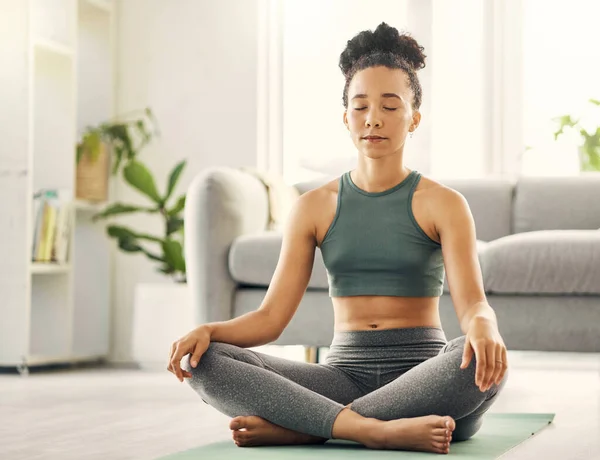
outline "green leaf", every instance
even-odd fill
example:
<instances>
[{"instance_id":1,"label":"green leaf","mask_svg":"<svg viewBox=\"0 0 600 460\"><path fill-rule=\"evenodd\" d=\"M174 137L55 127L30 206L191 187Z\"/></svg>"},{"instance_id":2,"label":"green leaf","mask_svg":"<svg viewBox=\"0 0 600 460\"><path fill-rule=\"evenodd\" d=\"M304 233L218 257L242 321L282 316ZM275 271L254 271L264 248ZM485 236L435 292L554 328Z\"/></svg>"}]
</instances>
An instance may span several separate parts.
<instances>
[{"instance_id":1,"label":"green leaf","mask_svg":"<svg viewBox=\"0 0 600 460\"><path fill-rule=\"evenodd\" d=\"M182 228L183 228L184 224L184 220L180 218L169 218L167 221L167 236L168 236L176 232Z\"/></svg>"},{"instance_id":2,"label":"green leaf","mask_svg":"<svg viewBox=\"0 0 600 460\"><path fill-rule=\"evenodd\" d=\"M167 239L162 243L165 259L168 265L179 271L185 272L185 263L182 246L180 242L171 239Z\"/></svg>"},{"instance_id":3,"label":"green leaf","mask_svg":"<svg viewBox=\"0 0 600 460\"><path fill-rule=\"evenodd\" d=\"M594 99L589 99L589 102L596 105L600 106L600 100Z\"/></svg>"},{"instance_id":4,"label":"green leaf","mask_svg":"<svg viewBox=\"0 0 600 460\"><path fill-rule=\"evenodd\" d=\"M123 171L124 177L129 184L148 197L162 208L163 202L157 191L154 179L149 171L142 163L135 161L130 161L125 167Z\"/></svg>"},{"instance_id":5,"label":"green leaf","mask_svg":"<svg viewBox=\"0 0 600 460\"><path fill-rule=\"evenodd\" d=\"M155 213L158 211L156 209L140 207L139 206L125 205L120 203L116 203L109 206L100 213L94 215L92 220L96 221L100 219L106 218L117 215L130 213L143 212L151 213Z\"/></svg>"},{"instance_id":6,"label":"green leaf","mask_svg":"<svg viewBox=\"0 0 600 460\"><path fill-rule=\"evenodd\" d=\"M118 144L114 144L114 152L116 159L113 166L112 170L112 174L115 175L117 172L122 161L123 157L124 150L122 146Z\"/></svg>"},{"instance_id":7,"label":"green leaf","mask_svg":"<svg viewBox=\"0 0 600 460\"><path fill-rule=\"evenodd\" d=\"M84 148L83 144L79 143L78 145L77 143L76 156L76 164L79 164L84 152Z\"/></svg>"},{"instance_id":8,"label":"green leaf","mask_svg":"<svg viewBox=\"0 0 600 460\"><path fill-rule=\"evenodd\" d=\"M118 241L118 245L121 250L132 253L141 251L144 249L134 240L136 239L128 238L120 238Z\"/></svg>"},{"instance_id":9,"label":"green leaf","mask_svg":"<svg viewBox=\"0 0 600 460\"><path fill-rule=\"evenodd\" d=\"M184 168L186 164L186 160L183 160L174 168L170 174L166 195L163 202L167 202L171 196L175 187Z\"/></svg>"},{"instance_id":10,"label":"green leaf","mask_svg":"<svg viewBox=\"0 0 600 460\"><path fill-rule=\"evenodd\" d=\"M174 216L180 213L185 207L186 199L186 197L187 196L183 195L178 198L178 199L174 207L167 211L169 216L173 217Z\"/></svg>"},{"instance_id":11,"label":"green leaf","mask_svg":"<svg viewBox=\"0 0 600 460\"><path fill-rule=\"evenodd\" d=\"M125 227L115 225L107 226L107 231L109 236L121 239L125 238L136 239L141 239L158 243L163 244L163 239L150 235L141 233L137 233Z\"/></svg>"},{"instance_id":12,"label":"green leaf","mask_svg":"<svg viewBox=\"0 0 600 460\"><path fill-rule=\"evenodd\" d=\"M148 258L154 261L163 262L165 262L164 258L161 257L153 254L148 251L144 249L143 251Z\"/></svg>"},{"instance_id":13,"label":"green leaf","mask_svg":"<svg viewBox=\"0 0 600 460\"><path fill-rule=\"evenodd\" d=\"M174 273L175 271L172 267L165 265L165 266L157 268L157 272L158 271L164 274L170 275Z\"/></svg>"},{"instance_id":14,"label":"green leaf","mask_svg":"<svg viewBox=\"0 0 600 460\"><path fill-rule=\"evenodd\" d=\"M554 139L557 140L559 135L564 133L564 128L568 126L573 127L577 124L579 120L573 120L570 115L566 115L559 117L551 119L556 122L559 126L557 130L554 134Z\"/></svg>"}]
</instances>

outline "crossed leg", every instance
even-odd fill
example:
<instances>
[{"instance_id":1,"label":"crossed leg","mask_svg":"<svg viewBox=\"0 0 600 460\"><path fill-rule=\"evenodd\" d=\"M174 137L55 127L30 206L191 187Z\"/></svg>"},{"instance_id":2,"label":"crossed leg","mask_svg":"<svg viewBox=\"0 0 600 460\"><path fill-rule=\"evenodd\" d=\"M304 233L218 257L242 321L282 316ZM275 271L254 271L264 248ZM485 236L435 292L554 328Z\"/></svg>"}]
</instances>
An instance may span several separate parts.
<instances>
[{"instance_id":1,"label":"crossed leg","mask_svg":"<svg viewBox=\"0 0 600 460\"><path fill-rule=\"evenodd\" d=\"M212 343L196 368L190 368L188 355L182 362L182 368L192 373L189 384L204 400L223 413L232 417L231 427L238 445L257 445L277 443L292 443L323 442L332 437L335 429L339 438L359 441L370 447L421 450L443 453L448 451L449 437L455 427L454 422L448 417L432 416L383 422L375 418L367 419L345 407L365 394L342 370L326 365L300 363L270 356L222 343ZM357 424L374 428L368 437L363 436Z\"/></svg>"},{"instance_id":2,"label":"crossed leg","mask_svg":"<svg viewBox=\"0 0 600 460\"><path fill-rule=\"evenodd\" d=\"M496 399L500 390L504 387L507 377L507 372L499 385L493 385L484 393L475 384L476 361L474 357L466 369L460 369L465 341L465 335L448 342L440 351L438 355L419 364L382 387L353 401L351 409L365 417L372 417L383 420L419 417L431 414L447 415L455 419L456 425L453 435L453 441L466 440L475 434L482 425L482 417Z\"/></svg>"}]
</instances>

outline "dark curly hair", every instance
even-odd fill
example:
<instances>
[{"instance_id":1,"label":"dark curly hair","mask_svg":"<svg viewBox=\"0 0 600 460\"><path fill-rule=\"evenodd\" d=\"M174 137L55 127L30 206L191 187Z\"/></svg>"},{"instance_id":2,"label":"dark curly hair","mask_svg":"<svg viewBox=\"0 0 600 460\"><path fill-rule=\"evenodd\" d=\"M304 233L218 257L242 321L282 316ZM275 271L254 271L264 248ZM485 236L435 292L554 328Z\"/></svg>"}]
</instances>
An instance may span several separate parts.
<instances>
[{"instance_id":1,"label":"dark curly hair","mask_svg":"<svg viewBox=\"0 0 600 460\"><path fill-rule=\"evenodd\" d=\"M423 53L423 47L418 44L416 40L406 33L400 34L397 29L383 22L374 31L366 30L359 33L347 42L347 46L340 56L339 66L345 77L346 81L343 93L343 107L348 108L348 90L351 80L357 71L376 66L384 66L390 69L401 69L407 74L413 94L413 109L419 109L422 97L422 88L415 72L424 67L426 57Z\"/></svg>"}]
</instances>

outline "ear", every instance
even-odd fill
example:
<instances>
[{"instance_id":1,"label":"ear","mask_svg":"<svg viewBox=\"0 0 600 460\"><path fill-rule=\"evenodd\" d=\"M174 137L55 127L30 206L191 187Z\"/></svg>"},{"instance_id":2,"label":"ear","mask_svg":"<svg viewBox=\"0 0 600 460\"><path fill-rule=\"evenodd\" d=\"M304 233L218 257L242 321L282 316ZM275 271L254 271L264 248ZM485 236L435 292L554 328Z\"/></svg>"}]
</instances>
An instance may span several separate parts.
<instances>
[{"instance_id":1,"label":"ear","mask_svg":"<svg viewBox=\"0 0 600 460\"><path fill-rule=\"evenodd\" d=\"M419 126L421 118L421 115L419 111L414 111L412 118L412 129L409 129L409 131L413 131Z\"/></svg>"},{"instance_id":2,"label":"ear","mask_svg":"<svg viewBox=\"0 0 600 460\"><path fill-rule=\"evenodd\" d=\"M348 121L347 116L347 111L346 109L343 113L343 122L347 129L350 130Z\"/></svg>"}]
</instances>

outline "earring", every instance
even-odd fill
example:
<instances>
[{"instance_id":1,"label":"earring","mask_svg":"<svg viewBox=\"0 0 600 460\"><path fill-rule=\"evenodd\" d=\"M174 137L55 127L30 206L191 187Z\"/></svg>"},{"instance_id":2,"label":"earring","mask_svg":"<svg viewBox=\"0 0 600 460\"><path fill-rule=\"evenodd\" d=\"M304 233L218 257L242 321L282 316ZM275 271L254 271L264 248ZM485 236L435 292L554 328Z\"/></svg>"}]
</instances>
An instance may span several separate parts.
<instances>
[{"instance_id":1,"label":"earring","mask_svg":"<svg viewBox=\"0 0 600 460\"><path fill-rule=\"evenodd\" d=\"M412 130L409 134L410 138L414 137L413 136L413 134Z\"/></svg>"}]
</instances>

